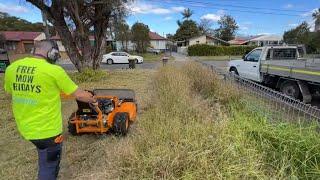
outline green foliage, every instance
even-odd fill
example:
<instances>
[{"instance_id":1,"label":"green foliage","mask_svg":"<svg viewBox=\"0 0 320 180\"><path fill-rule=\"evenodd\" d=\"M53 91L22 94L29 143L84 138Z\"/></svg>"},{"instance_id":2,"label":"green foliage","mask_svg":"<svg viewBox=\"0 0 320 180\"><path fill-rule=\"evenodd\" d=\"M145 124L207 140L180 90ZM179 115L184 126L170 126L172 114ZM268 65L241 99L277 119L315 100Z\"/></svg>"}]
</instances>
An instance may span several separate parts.
<instances>
[{"instance_id":1,"label":"green foliage","mask_svg":"<svg viewBox=\"0 0 320 180\"><path fill-rule=\"evenodd\" d=\"M193 37L200 35L200 33L196 22L192 20L186 20L182 22L177 30L175 36L174 34L174 39L177 41L182 41L187 40Z\"/></svg>"},{"instance_id":2,"label":"green foliage","mask_svg":"<svg viewBox=\"0 0 320 180\"><path fill-rule=\"evenodd\" d=\"M148 46L150 43L150 39L149 34L150 30L148 26L142 23L138 23L138 22L134 24L131 29L132 37L132 41L136 44L136 48L137 52L142 53L146 52L146 50Z\"/></svg>"},{"instance_id":3,"label":"green foliage","mask_svg":"<svg viewBox=\"0 0 320 180\"><path fill-rule=\"evenodd\" d=\"M231 56L243 55L252 50L256 47L254 46L215 46L203 44L196 44L198 45L193 45L188 47L188 55L191 56L222 56L233 55Z\"/></svg>"},{"instance_id":4,"label":"green foliage","mask_svg":"<svg viewBox=\"0 0 320 180\"><path fill-rule=\"evenodd\" d=\"M320 52L320 44L319 42L320 32L310 32L310 28L308 23L307 22L303 22L298 26L297 27L285 32L283 36L284 42L286 42L288 44L303 44L306 46L308 54L309 53L313 53Z\"/></svg>"},{"instance_id":5,"label":"green foliage","mask_svg":"<svg viewBox=\"0 0 320 180\"><path fill-rule=\"evenodd\" d=\"M8 13L0 12L0 31L29 31L40 32L44 30L43 27L42 23L32 23L23 19L18 18L14 16L10 16ZM51 27L51 31L52 33L52 29Z\"/></svg>"},{"instance_id":6,"label":"green foliage","mask_svg":"<svg viewBox=\"0 0 320 180\"><path fill-rule=\"evenodd\" d=\"M307 22L304 22L295 28L285 32L283 36L284 42L288 43L289 44L307 44L309 39L310 31L310 30L309 26Z\"/></svg>"},{"instance_id":7,"label":"green foliage","mask_svg":"<svg viewBox=\"0 0 320 180\"><path fill-rule=\"evenodd\" d=\"M220 26L216 31L216 36L226 41L230 41L230 40L234 39L235 34L237 30L239 27L236 22L234 18L232 16L228 15L225 15L221 17L221 18L218 22L219 26Z\"/></svg>"},{"instance_id":8,"label":"green foliage","mask_svg":"<svg viewBox=\"0 0 320 180\"><path fill-rule=\"evenodd\" d=\"M183 17L183 19L185 19L189 20L189 18L193 15L193 11L189 8L185 9L183 9L185 10L181 13Z\"/></svg>"},{"instance_id":9,"label":"green foliage","mask_svg":"<svg viewBox=\"0 0 320 180\"><path fill-rule=\"evenodd\" d=\"M112 45L108 45L107 47L106 45L106 49L105 53L109 53L113 51Z\"/></svg>"},{"instance_id":10,"label":"green foliage","mask_svg":"<svg viewBox=\"0 0 320 180\"><path fill-rule=\"evenodd\" d=\"M123 49L127 51L128 49L128 42L130 41L131 37L131 33L129 25L125 22L119 22L121 23L117 23L115 29L115 39L121 42L122 46Z\"/></svg>"},{"instance_id":11,"label":"green foliage","mask_svg":"<svg viewBox=\"0 0 320 180\"><path fill-rule=\"evenodd\" d=\"M87 69L82 72L71 73L70 75L71 79L75 81L77 83L93 82L97 82L103 80L107 76L106 72L105 72L101 70L97 70Z\"/></svg>"}]
</instances>

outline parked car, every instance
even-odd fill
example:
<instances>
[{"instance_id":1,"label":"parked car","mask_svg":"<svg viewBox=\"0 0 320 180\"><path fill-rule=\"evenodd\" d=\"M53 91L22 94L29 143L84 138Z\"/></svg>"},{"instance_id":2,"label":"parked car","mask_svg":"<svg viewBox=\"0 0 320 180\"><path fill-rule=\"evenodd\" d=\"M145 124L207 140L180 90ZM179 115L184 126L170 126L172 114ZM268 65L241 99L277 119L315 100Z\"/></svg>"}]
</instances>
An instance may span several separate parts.
<instances>
[{"instance_id":1,"label":"parked car","mask_svg":"<svg viewBox=\"0 0 320 180\"><path fill-rule=\"evenodd\" d=\"M302 59L299 53L299 47L295 46L267 46L265 47L260 47L253 50L240 60L234 60L229 62L229 72L244 78L255 81L262 84L280 91L287 95L297 99L302 96L303 101L306 103L310 103L313 97L320 94L320 64L310 59Z\"/></svg>"},{"instance_id":2,"label":"parked car","mask_svg":"<svg viewBox=\"0 0 320 180\"><path fill-rule=\"evenodd\" d=\"M139 56L137 56L131 55L125 52L111 52L111 53L103 55L102 63L112 64L119 63L129 63L129 58L133 59L135 60L137 64L142 63L143 63L143 57Z\"/></svg>"},{"instance_id":3,"label":"parked car","mask_svg":"<svg viewBox=\"0 0 320 180\"><path fill-rule=\"evenodd\" d=\"M159 54L162 52L158 49L150 48L147 48L147 52L155 54Z\"/></svg>"}]
</instances>

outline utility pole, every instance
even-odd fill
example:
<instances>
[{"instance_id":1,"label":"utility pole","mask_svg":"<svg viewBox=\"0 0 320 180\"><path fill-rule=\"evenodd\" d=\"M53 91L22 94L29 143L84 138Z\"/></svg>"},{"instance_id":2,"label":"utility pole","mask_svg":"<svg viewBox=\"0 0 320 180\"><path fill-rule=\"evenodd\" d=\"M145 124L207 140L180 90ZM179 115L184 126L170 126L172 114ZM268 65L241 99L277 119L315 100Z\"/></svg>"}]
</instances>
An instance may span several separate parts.
<instances>
[{"instance_id":1,"label":"utility pole","mask_svg":"<svg viewBox=\"0 0 320 180\"><path fill-rule=\"evenodd\" d=\"M42 11L41 11L43 23L44 31L46 39L47 40L51 39L50 38L49 27L48 28L47 18L44 12Z\"/></svg>"}]
</instances>

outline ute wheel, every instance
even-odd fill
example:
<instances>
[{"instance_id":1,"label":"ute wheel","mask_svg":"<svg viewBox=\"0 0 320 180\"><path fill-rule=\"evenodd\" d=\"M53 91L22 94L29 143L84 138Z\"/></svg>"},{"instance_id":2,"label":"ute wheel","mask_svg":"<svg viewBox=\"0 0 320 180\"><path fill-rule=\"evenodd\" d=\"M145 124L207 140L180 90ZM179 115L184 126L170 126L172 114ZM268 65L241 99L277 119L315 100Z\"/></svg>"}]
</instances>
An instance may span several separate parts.
<instances>
[{"instance_id":1,"label":"ute wheel","mask_svg":"<svg viewBox=\"0 0 320 180\"><path fill-rule=\"evenodd\" d=\"M112 59L108 59L107 62L107 64L112 65L113 64L113 60Z\"/></svg>"},{"instance_id":2,"label":"ute wheel","mask_svg":"<svg viewBox=\"0 0 320 180\"><path fill-rule=\"evenodd\" d=\"M296 99L298 99L300 95L300 90L296 82L290 81L285 81L281 86L280 91L285 94Z\"/></svg>"},{"instance_id":3,"label":"ute wheel","mask_svg":"<svg viewBox=\"0 0 320 180\"><path fill-rule=\"evenodd\" d=\"M68 131L71 135L75 136L79 134L77 132L76 129L76 125L69 122L74 118L74 117L76 113L74 111L69 118L68 123Z\"/></svg>"},{"instance_id":4,"label":"ute wheel","mask_svg":"<svg viewBox=\"0 0 320 180\"><path fill-rule=\"evenodd\" d=\"M136 64L140 64L139 63L138 59L135 59Z\"/></svg>"},{"instance_id":5,"label":"ute wheel","mask_svg":"<svg viewBox=\"0 0 320 180\"><path fill-rule=\"evenodd\" d=\"M114 118L114 131L116 135L120 135L124 136L128 133L129 125L129 117L128 113L117 113Z\"/></svg>"},{"instance_id":6,"label":"ute wheel","mask_svg":"<svg viewBox=\"0 0 320 180\"><path fill-rule=\"evenodd\" d=\"M233 75L231 76L235 75L239 75L239 74L236 68L231 68L229 71L230 75Z\"/></svg>"}]
</instances>

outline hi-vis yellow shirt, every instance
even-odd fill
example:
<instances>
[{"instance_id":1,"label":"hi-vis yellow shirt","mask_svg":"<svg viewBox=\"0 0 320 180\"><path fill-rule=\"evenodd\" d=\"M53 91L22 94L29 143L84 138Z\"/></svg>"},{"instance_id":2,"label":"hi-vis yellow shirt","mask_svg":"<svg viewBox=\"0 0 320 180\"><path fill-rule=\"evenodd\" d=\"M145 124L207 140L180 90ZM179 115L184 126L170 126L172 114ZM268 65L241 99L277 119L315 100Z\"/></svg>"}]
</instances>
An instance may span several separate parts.
<instances>
[{"instance_id":1,"label":"hi-vis yellow shirt","mask_svg":"<svg viewBox=\"0 0 320 180\"><path fill-rule=\"evenodd\" d=\"M45 59L29 57L15 61L6 69L4 87L6 92L12 94L12 104L13 112L17 125L19 131L24 138L28 140L43 139L55 136L62 133L62 125L61 104L60 93L71 94L75 92L78 87L69 77L63 69L59 66L48 63Z\"/></svg>"}]
</instances>

